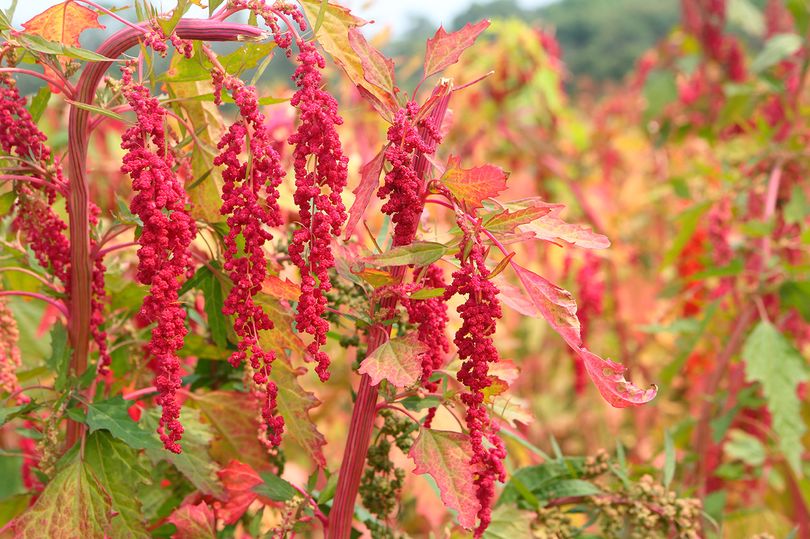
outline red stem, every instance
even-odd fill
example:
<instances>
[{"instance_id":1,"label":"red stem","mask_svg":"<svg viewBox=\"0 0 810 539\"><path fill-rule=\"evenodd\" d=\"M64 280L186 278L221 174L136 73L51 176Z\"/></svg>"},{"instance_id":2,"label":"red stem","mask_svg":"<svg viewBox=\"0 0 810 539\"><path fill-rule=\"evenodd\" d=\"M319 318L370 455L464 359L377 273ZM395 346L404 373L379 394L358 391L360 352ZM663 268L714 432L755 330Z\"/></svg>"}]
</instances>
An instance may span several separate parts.
<instances>
[{"instance_id":1,"label":"red stem","mask_svg":"<svg viewBox=\"0 0 810 539\"><path fill-rule=\"evenodd\" d=\"M343 455L333 507L330 513L329 528L326 535L330 539L349 539L356 499L376 416L376 406L378 395L378 388L372 384L369 375L362 375L350 423L348 437ZM447 86L438 86L433 92L446 92L432 112L428 120L434 126L440 126L444 117L451 94ZM368 354L372 353L390 336L391 326L386 326L373 331L367 345ZM422 154L417 154L413 161L414 170L423 182L430 167L430 161ZM381 302L380 308L384 312L395 307L398 301L397 296L387 296ZM406 271L406 266L393 267L392 273L395 282L400 282ZM424 129L420 129L420 135L426 137L428 132ZM431 143L430 154L435 150L435 143Z\"/></svg>"},{"instance_id":2,"label":"red stem","mask_svg":"<svg viewBox=\"0 0 810 539\"><path fill-rule=\"evenodd\" d=\"M89 191L86 166L89 136L89 111L72 105L70 109L68 160L69 194L67 201L69 218L71 267L71 287L69 332L73 353L70 363L70 371L75 375L82 374L87 369L89 346L91 306L92 262L90 250ZM255 38L264 34L258 29L248 25L198 19L183 19L178 24L174 32L182 39L210 41L235 41L244 36ZM88 63L79 78L73 100L81 104L93 104L96 89L113 61ZM148 23L124 28L109 38L96 51L109 58L117 58L130 48L137 45ZM81 424L69 420L65 443L66 450L72 447L81 435Z\"/></svg>"},{"instance_id":3,"label":"red stem","mask_svg":"<svg viewBox=\"0 0 810 539\"><path fill-rule=\"evenodd\" d=\"M17 296L28 297L41 300L58 309L65 317L69 317L69 314L63 303L42 294L32 292L20 291L0 291L0 297L5 296Z\"/></svg>"}]
</instances>

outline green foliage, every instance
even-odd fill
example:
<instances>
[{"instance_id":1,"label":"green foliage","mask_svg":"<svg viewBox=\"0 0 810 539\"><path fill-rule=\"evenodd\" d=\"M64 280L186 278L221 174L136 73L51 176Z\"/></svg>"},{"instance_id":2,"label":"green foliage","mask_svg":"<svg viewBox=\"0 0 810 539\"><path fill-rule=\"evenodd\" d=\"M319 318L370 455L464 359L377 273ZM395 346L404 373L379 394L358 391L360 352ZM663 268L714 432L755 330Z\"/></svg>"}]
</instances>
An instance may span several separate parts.
<instances>
[{"instance_id":1,"label":"green foliage","mask_svg":"<svg viewBox=\"0 0 810 539\"><path fill-rule=\"evenodd\" d=\"M803 451L802 436L807 431L800 409L800 401L797 394L798 385L808 379L808 373L804 360L788 339L772 325L764 321L759 323L746 340L742 352L746 370L746 378L751 381L760 383L770 412L773 418L773 428L779 440L779 446L791 466L797 473L801 473L801 458Z\"/></svg>"}]
</instances>

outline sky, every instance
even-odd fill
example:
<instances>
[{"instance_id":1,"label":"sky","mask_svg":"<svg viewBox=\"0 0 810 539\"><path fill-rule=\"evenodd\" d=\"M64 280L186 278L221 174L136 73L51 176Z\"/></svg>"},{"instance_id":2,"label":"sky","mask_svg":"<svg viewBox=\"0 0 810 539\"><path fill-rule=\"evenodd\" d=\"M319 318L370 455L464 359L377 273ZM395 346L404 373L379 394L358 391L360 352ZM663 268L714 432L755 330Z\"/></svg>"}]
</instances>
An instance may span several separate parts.
<instances>
[{"instance_id":1,"label":"sky","mask_svg":"<svg viewBox=\"0 0 810 539\"><path fill-rule=\"evenodd\" d=\"M410 15L423 15L438 23L449 24L456 15L474 2L470 0L339 0L340 3L350 8L358 15L367 20L374 20L381 30L384 26L390 26L394 34L399 34L409 29ZM19 0L13 23L17 28L22 23L51 6L59 3L64 0ZM172 0L152 0L153 4L159 8L171 9L176 3ZM519 4L526 7L531 7L549 3L549 0L519 0ZM0 0L0 9L7 9L11 4L13 0ZM131 3L126 0L113 0L115 5L125 5ZM198 15L202 12L198 12L192 16Z\"/></svg>"}]
</instances>

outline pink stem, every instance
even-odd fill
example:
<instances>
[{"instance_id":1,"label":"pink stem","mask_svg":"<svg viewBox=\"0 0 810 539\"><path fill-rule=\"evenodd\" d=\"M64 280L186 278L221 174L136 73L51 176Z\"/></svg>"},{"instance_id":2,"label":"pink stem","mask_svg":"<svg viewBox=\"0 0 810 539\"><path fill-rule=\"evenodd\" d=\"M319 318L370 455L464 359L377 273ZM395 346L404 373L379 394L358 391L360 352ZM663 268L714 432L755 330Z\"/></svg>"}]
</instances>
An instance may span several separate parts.
<instances>
[{"instance_id":1,"label":"pink stem","mask_svg":"<svg viewBox=\"0 0 810 539\"><path fill-rule=\"evenodd\" d=\"M35 272L21 267L11 266L7 266L5 267L0 267L0 273L9 271L13 271L26 274L37 279L41 283L47 287L57 292L61 293L62 291L59 289L52 283L48 281L43 277Z\"/></svg>"},{"instance_id":2,"label":"pink stem","mask_svg":"<svg viewBox=\"0 0 810 539\"><path fill-rule=\"evenodd\" d=\"M149 386L123 395L123 400L136 400L141 397L155 393L157 393L157 388L154 386Z\"/></svg>"},{"instance_id":3,"label":"pink stem","mask_svg":"<svg viewBox=\"0 0 810 539\"><path fill-rule=\"evenodd\" d=\"M67 318L69 318L69 314L67 309L63 303L42 294L32 292L20 291L0 291L0 296L18 296L34 298L44 301L57 309Z\"/></svg>"},{"instance_id":4,"label":"pink stem","mask_svg":"<svg viewBox=\"0 0 810 539\"><path fill-rule=\"evenodd\" d=\"M96 258L103 258L109 253L117 250L124 249L130 247L139 245L139 242L127 242L119 244L113 245L104 249L99 250L96 255Z\"/></svg>"},{"instance_id":5,"label":"pink stem","mask_svg":"<svg viewBox=\"0 0 810 539\"><path fill-rule=\"evenodd\" d=\"M66 87L61 81L35 71L21 68L0 68L0 72L14 73L23 74L35 77L45 81L59 89L67 97L72 99L76 89L72 87Z\"/></svg>"},{"instance_id":6,"label":"pink stem","mask_svg":"<svg viewBox=\"0 0 810 539\"><path fill-rule=\"evenodd\" d=\"M24 182L43 187L55 189L59 193L65 195L65 186L62 184L54 183L40 178L22 175L6 174L2 174L0 177L0 181L17 181Z\"/></svg>"}]
</instances>

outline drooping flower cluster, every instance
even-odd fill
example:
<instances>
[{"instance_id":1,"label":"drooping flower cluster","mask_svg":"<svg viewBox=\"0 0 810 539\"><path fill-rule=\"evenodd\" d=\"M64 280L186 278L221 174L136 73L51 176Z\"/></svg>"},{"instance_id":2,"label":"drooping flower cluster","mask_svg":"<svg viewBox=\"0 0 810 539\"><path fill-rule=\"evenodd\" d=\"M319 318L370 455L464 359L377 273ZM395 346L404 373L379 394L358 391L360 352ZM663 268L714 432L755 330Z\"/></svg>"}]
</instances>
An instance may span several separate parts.
<instances>
[{"instance_id":1,"label":"drooping flower cluster","mask_svg":"<svg viewBox=\"0 0 810 539\"><path fill-rule=\"evenodd\" d=\"M258 96L255 87L247 86L240 80L215 71L214 78L218 96L223 87L230 91L242 118L230 126L216 147L222 152L214 159L215 166L224 166L223 203L219 212L227 217L228 232L225 238L224 268L234 284L224 303L223 314L235 316L234 329L239 340L238 350L231 355L230 362L235 367L249 359L254 384L262 390L262 427L261 440L270 447L277 447L280 443L285 420L276 414L277 385L269 379L275 352L263 350L259 343L259 331L273 329L273 324L266 312L254 299L267 276L267 263L263 246L273 238L269 228L283 223L278 204L278 189L284 174L263 114L259 111ZM249 162L242 162L239 157L245 150L245 140L249 140Z\"/></svg>"},{"instance_id":2,"label":"drooping flower cluster","mask_svg":"<svg viewBox=\"0 0 810 539\"><path fill-rule=\"evenodd\" d=\"M480 537L491 522L491 508L495 493L495 481L505 481L505 470L502 462L506 455L504 444L497 434L499 428L489 417L485 404L484 390L493 383L489 375L489 365L500 360L499 354L493 340L497 321L502 315L498 294L499 290L488 277L490 273L485 263L484 249L477 236L471 232L463 221L459 219L459 225L465 233L462 247L457 257L461 264L460 269L453 273L453 281L446 290L444 298L449 300L456 293L467 298L457 309L463 323L453 338L462 364L456 378L469 389L459 397L467 407L466 422L473 452L470 464L474 471L477 498L480 504L478 515L479 525L475 532L476 537Z\"/></svg>"},{"instance_id":3,"label":"drooping flower cluster","mask_svg":"<svg viewBox=\"0 0 810 539\"><path fill-rule=\"evenodd\" d=\"M67 186L59 161L55 160L46 144L47 138L39 129L25 106L27 101L20 96L13 79L5 74L0 74L0 149L6 154L15 156L19 159L14 168L24 174L28 174L44 183L20 183L17 187L17 214L12 224L22 235L30 246L39 264L50 271L63 285L66 295L70 297L70 245L65 233L67 225L53 209L57 193L66 194ZM107 333L103 330L104 320L103 312L106 296L104 281L105 268L100 257L94 260L91 293L91 333L99 351L98 370L103 373L111 361L107 343ZM97 225L99 216L99 208L91 202L90 207L91 224ZM95 239L90 241L95 247Z\"/></svg>"},{"instance_id":4,"label":"drooping flower cluster","mask_svg":"<svg viewBox=\"0 0 810 539\"><path fill-rule=\"evenodd\" d=\"M342 124L342 119L338 114L336 100L322 88L321 70L325 67L325 61L312 43L299 41L298 66L293 77L298 88L290 103L300 110L300 123L296 131L288 138L288 143L294 146L295 193L294 200L299 210L300 227L294 233L289 249L290 259L301 271L301 289L296 318L297 329L314 337L308 348L308 353L317 364L316 371L322 380L328 379L329 357L320 349L325 343L329 325L323 317L327 301L325 294L331 289L329 270L335 263L331 248L332 237L339 235L346 218L346 211L340 196L347 183L347 158L343 153L336 126Z\"/></svg>"},{"instance_id":5,"label":"drooping flower cluster","mask_svg":"<svg viewBox=\"0 0 810 539\"><path fill-rule=\"evenodd\" d=\"M446 355L449 350L449 343L446 333L446 329L448 321L448 307L444 298L440 296L421 300L406 299L402 302L407 311L409 322L417 325L417 334L419 341L427 346L427 350L420 355L422 370L421 385L432 393L438 389L438 383L429 381L434 371L443 367L446 361ZM425 288L442 288L446 286L442 270L439 266L433 264L428 267L421 284ZM424 422L425 428L429 428L436 411L435 407L429 409Z\"/></svg>"},{"instance_id":6,"label":"drooping flower cluster","mask_svg":"<svg viewBox=\"0 0 810 539\"><path fill-rule=\"evenodd\" d=\"M19 383L17 379L16 372L17 368L21 365L21 358L18 346L19 333L16 321L8 306L5 301L0 301L0 392L12 393L19 388Z\"/></svg>"},{"instance_id":7,"label":"drooping flower cluster","mask_svg":"<svg viewBox=\"0 0 810 539\"><path fill-rule=\"evenodd\" d=\"M384 183L378 191L378 196L382 199L388 198L381 211L391 216L395 225L393 241L394 247L411 243L418 226L424 204L421 199L423 183L413 166L413 153L430 154L433 150L433 143L440 139L437 128L429 122L424 122L420 125L427 136L421 136L415 121L419 108L416 102L411 101L396 113L393 124L388 130L387 137L390 144L385 152L385 159L391 164L391 168L385 175Z\"/></svg>"},{"instance_id":8,"label":"drooping flower cluster","mask_svg":"<svg viewBox=\"0 0 810 539\"><path fill-rule=\"evenodd\" d=\"M187 197L183 184L173 171L174 159L168 148L164 130L166 113L146 87L133 81L133 65L122 68L123 93L137 117L137 123L123 134L121 147L127 151L121 171L130 175L135 195L131 203L131 211L140 218L143 224L138 253L139 262L137 276L138 282L151 286L139 313L140 320L145 323L156 323L147 350L155 360L158 370L155 383L159 393L157 401L163 408L158 430L165 447L172 452L179 453L181 449L178 443L183 433L183 428L179 421L180 407L176 399L176 392L181 386L180 361L176 353L182 346L187 330L185 326L185 312L178 302L178 293L182 279L191 268L189 246L196 234L196 225L186 209Z\"/></svg>"},{"instance_id":9,"label":"drooping flower cluster","mask_svg":"<svg viewBox=\"0 0 810 539\"><path fill-rule=\"evenodd\" d=\"M276 0L271 5L267 5L266 0L231 0L231 9L236 10L244 9L249 10L255 14L263 18L273 35L274 40L279 47L285 50L288 57L292 54L290 47L293 40L293 32L291 28L283 30L279 24L279 18L282 17L288 22L287 17L291 18L293 23L297 24L301 31L306 30L306 22L303 14L294 4L289 4L283 0Z\"/></svg>"}]
</instances>

